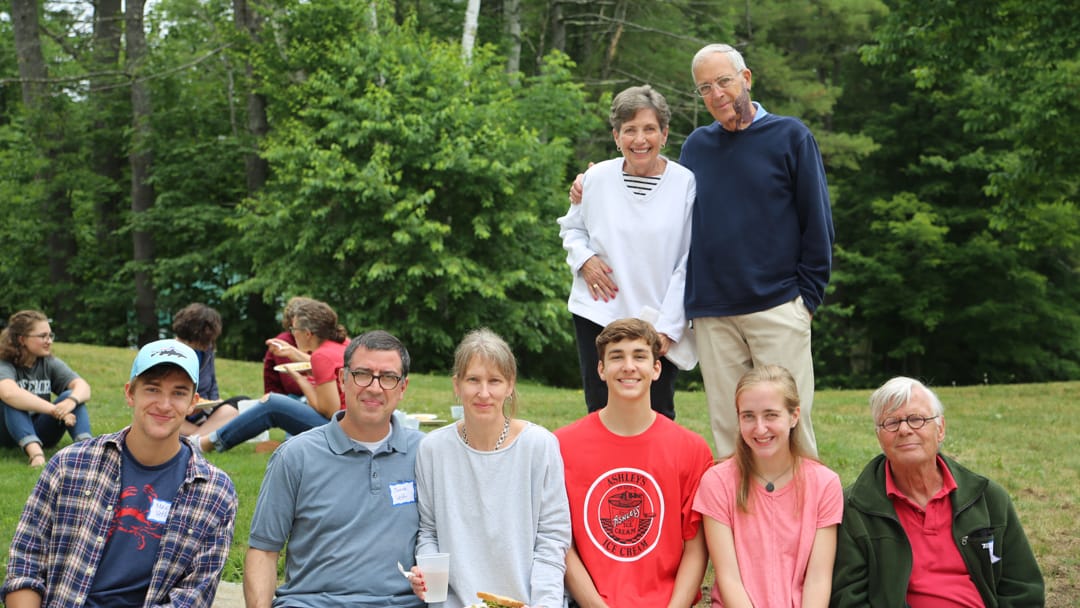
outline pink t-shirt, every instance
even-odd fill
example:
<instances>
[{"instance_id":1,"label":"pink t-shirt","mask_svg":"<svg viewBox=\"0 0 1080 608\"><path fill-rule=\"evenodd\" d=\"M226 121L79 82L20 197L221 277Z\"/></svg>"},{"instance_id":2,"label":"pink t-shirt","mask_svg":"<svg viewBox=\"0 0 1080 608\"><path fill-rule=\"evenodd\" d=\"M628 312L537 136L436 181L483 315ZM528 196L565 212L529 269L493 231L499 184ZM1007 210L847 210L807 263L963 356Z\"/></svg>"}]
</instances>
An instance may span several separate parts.
<instances>
[{"instance_id":1,"label":"pink t-shirt","mask_svg":"<svg viewBox=\"0 0 1080 608\"><path fill-rule=\"evenodd\" d=\"M709 469L702 478L694 504L695 510L731 528L740 575L744 587L753 605L774 608L801 608L803 586L808 562L817 530L841 523L843 509L842 487L838 475L818 462L803 458L800 464L797 479L770 494L758 483L751 484L749 513L740 510L736 502L739 474L735 458L730 458ZM714 585L711 596L713 608L723 607L718 587Z\"/></svg>"}]
</instances>

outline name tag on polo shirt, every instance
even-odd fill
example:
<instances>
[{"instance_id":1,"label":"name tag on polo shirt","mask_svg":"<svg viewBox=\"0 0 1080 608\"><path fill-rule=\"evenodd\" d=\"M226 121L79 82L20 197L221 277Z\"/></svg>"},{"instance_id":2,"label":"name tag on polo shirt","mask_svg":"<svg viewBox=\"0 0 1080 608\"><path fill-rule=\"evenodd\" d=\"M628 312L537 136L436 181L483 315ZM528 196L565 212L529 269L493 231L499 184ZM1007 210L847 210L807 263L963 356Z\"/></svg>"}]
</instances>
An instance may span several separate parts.
<instances>
[{"instance_id":1,"label":"name tag on polo shirt","mask_svg":"<svg viewBox=\"0 0 1080 608\"><path fill-rule=\"evenodd\" d=\"M392 505L397 506L407 504L411 504L416 502L416 489L414 481L410 480L389 484L390 496L392 500Z\"/></svg>"}]
</instances>

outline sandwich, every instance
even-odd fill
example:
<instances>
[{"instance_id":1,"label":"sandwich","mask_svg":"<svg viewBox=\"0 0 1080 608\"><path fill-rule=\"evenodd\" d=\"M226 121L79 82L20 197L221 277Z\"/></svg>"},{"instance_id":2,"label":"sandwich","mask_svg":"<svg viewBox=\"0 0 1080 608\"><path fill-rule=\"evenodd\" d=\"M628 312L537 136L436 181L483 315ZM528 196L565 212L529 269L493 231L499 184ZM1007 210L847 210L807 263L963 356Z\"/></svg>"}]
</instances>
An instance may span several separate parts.
<instances>
[{"instance_id":1,"label":"sandwich","mask_svg":"<svg viewBox=\"0 0 1080 608\"><path fill-rule=\"evenodd\" d=\"M475 605L481 608L523 608L527 605L524 602L491 593L483 592L477 592L477 596L483 603Z\"/></svg>"}]
</instances>

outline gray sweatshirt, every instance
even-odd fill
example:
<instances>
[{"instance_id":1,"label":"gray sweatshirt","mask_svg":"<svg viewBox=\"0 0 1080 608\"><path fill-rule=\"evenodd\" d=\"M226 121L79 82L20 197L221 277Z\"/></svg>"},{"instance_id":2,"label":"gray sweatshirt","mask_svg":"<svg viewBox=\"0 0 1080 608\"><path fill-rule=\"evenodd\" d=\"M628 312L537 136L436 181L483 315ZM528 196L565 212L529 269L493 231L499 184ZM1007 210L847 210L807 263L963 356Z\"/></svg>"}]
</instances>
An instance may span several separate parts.
<instances>
[{"instance_id":1,"label":"gray sweatshirt","mask_svg":"<svg viewBox=\"0 0 1080 608\"><path fill-rule=\"evenodd\" d=\"M559 608L564 605L565 556L571 541L570 515L565 489L563 465L557 440L549 431L530 423L509 446L494 452L481 452L465 445L452 424L429 433L421 443L416 463L416 473L420 518L417 554L441 552L450 553L450 590L447 602L430 605L445 608L461 608L477 602L476 591L486 591L522 600L532 607Z\"/></svg>"}]
</instances>

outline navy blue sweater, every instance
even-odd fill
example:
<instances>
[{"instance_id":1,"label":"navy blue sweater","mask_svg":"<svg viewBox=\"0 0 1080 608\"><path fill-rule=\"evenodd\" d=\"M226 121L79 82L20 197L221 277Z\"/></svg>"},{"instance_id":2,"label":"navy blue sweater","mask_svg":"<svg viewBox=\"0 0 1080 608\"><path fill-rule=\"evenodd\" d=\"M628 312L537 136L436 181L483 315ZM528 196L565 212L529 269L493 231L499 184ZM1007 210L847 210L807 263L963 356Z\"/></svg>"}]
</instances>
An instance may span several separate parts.
<instances>
[{"instance_id":1,"label":"navy blue sweater","mask_svg":"<svg viewBox=\"0 0 1080 608\"><path fill-rule=\"evenodd\" d=\"M796 118L766 114L742 131L726 132L718 122L695 129L683 145L679 162L693 171L697 185L685 295L686 318L748 314L772 308L801 294L808 309L813 312L822 301L831 270L831 255L834 236L827 183L818 146L809 129Z\"/></svg>"}]
</instances>

